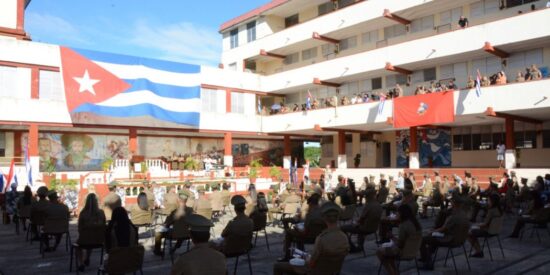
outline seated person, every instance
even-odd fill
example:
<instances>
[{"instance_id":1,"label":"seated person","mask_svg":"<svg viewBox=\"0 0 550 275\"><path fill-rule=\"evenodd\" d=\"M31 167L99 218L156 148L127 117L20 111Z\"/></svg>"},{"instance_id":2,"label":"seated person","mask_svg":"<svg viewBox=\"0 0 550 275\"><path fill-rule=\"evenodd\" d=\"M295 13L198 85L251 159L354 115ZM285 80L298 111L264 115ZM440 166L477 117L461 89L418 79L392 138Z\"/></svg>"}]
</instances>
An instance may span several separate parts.
<instances>
[{"instance_id":1,"label":"seated person","mask_svg":"<svg viewBox=\"0 0 550 275\"><path fill-rule=\"evenodd\" d=\"M167 215L171 214L174 210L178 208L179 204L179 197L176 193L176 188L172 186L168 187L167 188L167 192L165 196L164 195L163 205L164 207L161 212L162 214Z\"/></svg>"},{"instance_id":2,"label":"seated person","mask_svg":"<svg viewBox=\"0 0 550 275\"><path fill-rule=\"evenodd\" d=\"M468 239L472 247L476 251L469 257L483 258L483 252L480 247L478 240L479 237L483 237L488 236L492 220L495 218L501 217L503 213L500 204L500 196L497 194L493 194L489 197L488 204L488 209L487 214L484 219L484 222L478 225L478 228L471 228L469 234Z\"/></svg>"},{"instance_id":3,"label":"seated person","mask_svg":"<svg viewBox=\"0 0 550 275\"><path fill-rule=\"evenodd\" d=\"M123 207L118 207L113 210L112 217L107 226L105 241L105 248L108 254L111 249L119 247L133 247L138 245L138 233L137 229L130 220L126 211Z\"/></svg>"},{"instance_id":4,"label":"seated person","mask_svg":"<svg viewBox=\"0 0 550 275\"><path fill-rule=\"evenodd\" d=\"M193 209L187 206L186 207L187 199L187 195L184 193L180 193L178 200L178 207L170 213L167 217L164 224L166 231L162 232L155 232L155 242L153 254L157 255L161 257L163 252L161 250L162 239L167 237L172 233L172 238L176 238L176 243L175 245L169 253L172 254L181 246L185 237L189 236L188 235L188 224L185 218L192 214ZM184 238L178 238L178 236L184 236Z\"/></svg>"},{"instance_id":5,"label":"seated person","mask_svg":"<svg viewBox=\"0 0 550 275\"><path fill-rule=\"evenodd\" d=\"M31 230L34 236L33 240L40 240L38 230L38 226L44 226L44 213L49 204L48 199L47 201L48 187L42 186L37 189L36 193L38 197L38 201L34 202L31 206L30 214L31 226Z\"/></svg>"},{"instance_id":6,"label":"seated person","mask_svg":"<svg viewBox=\"0 0 550 275\"><path fill-rule=\"evenodd\" d=\"M387 237L394 243L391 247L380 247L377 251L377 256L384 267L389 274L399 274L398 269L395 263L396 258L401 255L417 254L417 251L409 251L404 249L412 249L406 245L410 242L419 241L422 237L422 228L412 211L408 205L402 205L398 207L397 216L397 220L399 220L399 229L397 238L391 235Z\"/></svg>"},{"instance_id":7,"label":"seated person","mask_svg":"<svg viewBox=\"0 0 550 275\"><path fill-rule=\"evenodd\" d=\"M207 199L205 194L205 190L203 186L199 186L197 189L199 195L198 199L194 201L194 203L193 207L194 213L205 216L205 218L210 219L211 219L212 206L210 200Z\"/></svg>"},{"instance_id":8,"label":"seated person","mask_svg":"<svg viewBox=\"0 0 550 275\"><path fill-rule=\"evenodd\" d=\"M366 197L366 203L364 207L361 215L359 219L356 223L352 224L343 225L341 228L343 232L347 234L350 246L351 252L358 252L363 251L364 240L366 235L374 233L377 230L383 210L380 204L376 198L376 190L373 188L367 188L365 193ZM354 245L351 240L351 234L357 234L358 246Z\"/></svg>"},{"instance_id":9,"label":"seated person","mask_svg":"<svg viewBox=\"0 0 550 275\"><path fill-rule=\"evenodd\" d=\"M112 212L115 208L123 206L122 205L122 201L120 197L116 192L117 191L116 186L114 182L111 182L108 187L109 191L109 194L103 198L103 202L102 207L106 216L108 222L111 218Z\"/></svg>"},{"instance_id":10,"label":"seated person","mask_svg":"<svg viewBox=\"0 0 550 275\"><path fill-rule=\"evenodd\" d=\"M438 246L457 244L456 243L466 238L470 224L466 215L462 208L463 204L462 197L455 195L452 199L452 211L450 216L448 216L443 226L430 231L429 234L423 237L421 245L421 260L424 264L424 269L432 270L433 268L432 254ZM432 234L436 232L444 235L442 237Z\"/></svg>"},{"instance_id":11,"label":"seated person","mask_svg":"<svg viewBox=\"0 0 550 275\"><path fill-rule=\"evenodd\" d=\"M212 184L212 192L209 197L209 198L211 202L213 214L216 218L217 217L221 216L223 209L223 203L224 195L220 190L220 185L218 184Z\"/></svg>"},{"instance_id":12,"label":"seated person","mask_svg":"<svg viewBox=\"0 0 550 275\"><path fill-rule=\"evenodd\" d=\"M346 236L338 227L338 220L341 210L339 206L332 202L326 202L320 210L320 213L326 225L326 229L315 238L315 242L311 256L307 260L304 266L293 266L288 262L274 264L273 275L292 274L338 274L342 266L344 259L348 253L349 247Z\"/></svg>"},{"instance_id":13,"label":"seated person","mask_svg":"<svg viewBox=\"0 0 550 275\"><path fill-rule=\"evenodd\" d=\"M23 225L23 230L26 230L26 220L31 217L30 216L31 209L32 205L35 201L33 197L32 192L30 186L26 186L23 193L23 196L18 199L17 204L17 210L19 218L20 218Z\"/></svg>"},{"instance_id":14,"label":"seated person","mask_svg":"<svg viewBox=\"0 0 550 275\"><path fill-rule=\"evenodd\" d=\"M193 243L193 246L190 251L179 256L172 267L171 274L174 275L204 275L208 274L219 275L227 274L225 256L221 253L210 247L208 242L210 237L209 229L213 226L210 220L207 219L202 216L194 214L190 214L186 219L189 226L190 237Z\"/></svg>"},{"instance_id":15,"label":"seated person","mask_svg":"<svg viewBox=\"0 0 550 275\"><path fill-rule=\"evenodd\" d=\"M428 208L429 206L436 207L441 207L443 204L443 194L441 193L440 184L439 182L435 182L432 194L431 195L427 200L422 203L422 208L423 210L421 216L423 218L427 218L427 214Z\"/></svg>"},{"instance_id":16,"label":"seated person","mask_svg":"<svg viewBox=\"0 0 550 275\"><path fill-rule=\"evenodd\" d=\"M543 199L538 191L531 191L532 200L529 207L526 213L518 217L513 231L509 238L518 238L521 230L525 225L527 223L540 223L545 222L548 218L550 208L545 208Z\"/></svg>"},{"instance_id":17,"label":"seated person","mask_svg":"<svg viewBox=\"0 0 550 275\"><path fill-rule=\"evenodd\" d=\"M244 213L246 206L246 199L240 195L236 195L232 197L231 202L234 207L236 217L228 222L221 234L223 238L223 242L217 245L217 249L219 250L227 256L230 256L241 253L248 249L251 240L254 227L253 221L248 217Z\"/></svg>"},{"instance_id":18,"label":"seated person","mask_svg":"<svg viewBox=\"0 0 550 275\"><path fill-rule=\"evenodd\" d=\"M413 193L410 189L404 189L402 192L402 200L394 202L391 206L386 208L386 217L382 217L380 221L378 231L379 229L379 235L381 238L378 243L388 242L389 241L386 237L389 231L394 227L398 226L398 221L393 218L389 218L391 211L395 211L401 205L408 205L412 211L415 216L418 212L419 207L416 201L415 197Z\"/></svg>"},{"instance_id":19,"label":"seated person","mask_svg":"<svg viewBox=\"0 0 550 275\"><path fill-rule=\"evenodd\" d=\"M314 193L308 200L308 212L305 217L303 227L297 226L293 228L289 228L285 229L285 235L284 239L283 248L284 256L278 259L278 261L286 261L290 260L290 251L289 249L292 243L296 241L299 246L303 246L303 242L307 237L314 238L322 230L316 227L323 222L320 214L319 205L320 196Z\"/></svg>"},{"instance_id":20,"label":"seated person","mask_svg":"<svg viewBox=\"0 0 550 275\"><path fill-rule=\"evenodd\" d=\"M296 206L296 210L301 202L301 198L298 195L295 189L290 189L289 195L285 197L283 201L281 203L277 208L274 207L268 212L269 220L273 222L273 218L272 213L282 213L288 205L289 206ZM289 184L288 186L287 184L287 188L290 188ZM288 213L286 214L290 214L292 213ZM283 223L284 225L284 221L283 219Z\"/></svg>"},{"instance_id":21,"label":"seated person","mask_svg":"<svg viewBox=\"0 0 550 275\"><path fill-rule=\"evenodd\" d=\"M103 244L105 237L106 218L104 212L100 209L96 195L91 193L86 197L86 201L84 207L80 213L78 220L78 231L79 235L76 243L80 246L76 248L76 252L80 265L77 267L79 271L84 271L85 266L88 266L90 261L91 249L82 250L81 246Z\"/></svg>"},{"instance_id":22,"label":"seated person","mask_svg":"<svg viewBox=\"0 0 550 275\"><path fill-rule=\"evenodd\" d=\"M152 213L149 206L148 202L148 198L144 192L142 192L138 195L137 200L137 204L131 205L130 210L131 220L134 225L140 225L151 224L152 222Z\"/></svg>"},{"instance_id":23,"label":"seated person","mask_svg":"<svg viewBox=\"0 0 550 275\"><path fill-rule=\"evenodd\" d=\"M44 212L44 224L43 231L42 240L45 245L45 252L55 251L60 242L62 234L61 232L65 232L68 230L68 226L70 214L68 207L60 202L57 192L51 190L48 194L48 199L50 202L46 208ZM55 245L52 247L49 246L49 235L55 235ZM55 232L54 234L50 234L50 232Z\"/></svg>"}]
</instances>

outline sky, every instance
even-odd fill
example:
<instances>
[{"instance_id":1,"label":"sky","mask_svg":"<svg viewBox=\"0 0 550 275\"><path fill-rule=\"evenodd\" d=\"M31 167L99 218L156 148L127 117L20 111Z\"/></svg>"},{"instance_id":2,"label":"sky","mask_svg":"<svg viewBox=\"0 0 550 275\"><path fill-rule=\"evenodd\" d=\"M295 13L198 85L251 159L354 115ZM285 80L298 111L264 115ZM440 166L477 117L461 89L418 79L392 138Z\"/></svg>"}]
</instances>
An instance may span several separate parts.
<instances>
[{"instance_id":1,"label":"sky","mask_svg":"<svg viewBox=\"0 0 550 275\"><path fill-rule=\"evenodd\" d=\"M220 60L222 43L219 27L222 23L264 4L270 0L218 0L202 1L180 0L33 0L26 9L25 28L30 35L33 41L86 49L176 61L201 65L217 66Z\"/></svg>"}]
</instances>

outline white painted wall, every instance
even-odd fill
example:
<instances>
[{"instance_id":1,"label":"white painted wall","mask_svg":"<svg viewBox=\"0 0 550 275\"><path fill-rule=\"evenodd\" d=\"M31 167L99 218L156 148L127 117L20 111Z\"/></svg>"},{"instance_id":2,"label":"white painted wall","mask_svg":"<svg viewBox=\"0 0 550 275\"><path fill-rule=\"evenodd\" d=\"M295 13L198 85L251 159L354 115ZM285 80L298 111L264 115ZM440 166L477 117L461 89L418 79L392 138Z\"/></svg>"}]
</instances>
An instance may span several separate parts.
<instances>
[{"instance_id":1,"label":"white painted wall","mask_svg":"<svg viewBox=\"0 0 550 275\"><path fill-rule=\"evenodd\" d=\"M543 10L520 16L516 16L501 20L460 30L389 46L344 57L334 59L304 67L286 71L265 77L262 81L262 85L265 91L276 91L311 84L314 77L324 80L354 75L368 72L383 71L387 61L396 66L417 62L439 59L444 62L443 58L457 56L466 52L477 51L481 53L481 49L486 41L490 41L493 46L520 42L532 39L550 36L550 28L533 28L524 32L518 31L509 36L510 29L522 29L532 25L543 26L550 25L550 9Z\"/></svg>"},{"instance_id":2,"label":"white painted wall","mask_svg":"<svg viewBox=\"0 0 550 275\"><path fill-rule=\"evenodd\" d=\"M7 28L15 29L17 26L17 4L18 0L2 0L0 11L0 27Z\"/></svg>"},{"instance_id":3,"label":"white painted wall","mask_svg":"<svg viewBox=\"0 0 550 275\"><path fill-rule=\"evenodd\" d=\"M310 39L314 31L323 34L336 31L376 18L382 17L384 9L389 9L393 12L407 9L434 0L411 0L405 1L391 0L385 1L364 1L353 6L353 8L343 9L308 21L292 27L291 29L280 31L266 36L262 39L244 45L231 49L224 47L224 49L230 49L222 53L222 63L226 65L234 62L238 62L250 57L258 55L261 49L269 50L276 49ZM224 41L224 46L229 44Z\"/></svg>"}]
</instances>

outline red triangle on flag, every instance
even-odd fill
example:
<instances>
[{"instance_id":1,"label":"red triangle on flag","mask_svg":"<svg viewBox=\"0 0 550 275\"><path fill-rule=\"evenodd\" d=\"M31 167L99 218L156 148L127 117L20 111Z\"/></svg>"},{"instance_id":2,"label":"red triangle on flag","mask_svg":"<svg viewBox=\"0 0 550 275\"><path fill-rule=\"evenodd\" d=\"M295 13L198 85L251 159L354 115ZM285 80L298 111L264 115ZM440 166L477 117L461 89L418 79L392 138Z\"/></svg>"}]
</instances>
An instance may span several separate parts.
<instances>
[{"instance_id":1,"label":"red triangle on flag","mask_svg":"<svg viewBox=\"0 0 550 275\"><path fill-rule=\"evenodd\" d=\"M110 72L78 53L73 50L66 47L60 47L62 71L65 90L65 94L68 110L71 112L84 103L98 103L106 100L128 89L130 85Z\"/></svg>"}]
</instances>

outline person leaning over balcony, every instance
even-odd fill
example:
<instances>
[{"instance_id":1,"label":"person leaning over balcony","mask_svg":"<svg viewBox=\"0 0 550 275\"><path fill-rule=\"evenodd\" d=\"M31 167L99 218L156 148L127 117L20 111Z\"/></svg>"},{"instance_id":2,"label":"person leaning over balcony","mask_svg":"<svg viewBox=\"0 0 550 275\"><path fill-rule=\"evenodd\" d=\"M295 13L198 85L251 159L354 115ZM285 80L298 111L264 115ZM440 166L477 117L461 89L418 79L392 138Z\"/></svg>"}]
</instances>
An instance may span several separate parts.
<instances>
[{"instance_id":1,"label":"person leaning over balcony","mask_svg":"<svg viewBox=\"0 0 550 275\"><path fill-rule=\"evenodd\" d=\"M458 26L461 28L465 28L468 27L469 23L467 18L463 16L460 16L460 18L458 22Z\"/></svg>"},{"instance_id":2,"label":"person leaning over balcony","mask_svg":"<svg viewBox=\"0 0 550 275\"><path fill-rule=\"evenodd\" d=\"M489 86L490 84L490 82L487 76L483 76L481 80L481 86L484 87Z\"/></svg>"},{"instance_id":3,"label":"person leaning over balcony","mask_svg":"<svg viewBox=\"0 0 550 275\"><path fill-rule=\"evenodd\" d=\"M473 76L469 76L467 82L467 88L470 89L474 88L475 86L475 82L472 77Z\"/></svg>"},{"instance_id":4,"label":"person leaning over balcony","mask_svg":"<svg viewBox=\"0 0 550 275\"><path fill-rule=\"evenodd\" d=\"M540 70L537 68L536 64L532 64L529 70L531 76L531 80L538 80L542 78L542 74Z\"/></svg>"},{"instance_id":5,"label":"person leaning over balcony","mask_svg":"<svg viewBox=\"0 0 550 275\"><path fill-rule=\"evenodd\" d=\"M525 82L525 78L522 72L520 71L518 71L516 78L516 82Z\"/></svg>"},{"instance_id":6,"label":"person leaning over balcony","mask_svg":"<svg viewBox=\"0 0 550 275\"><path fill-rule=\"evenodd\" d=\"M505 84L507 83L507 79L506 75L504 71L501 71L497 73L496 84L499 85Z\"/></svg>"}]
</instances>

